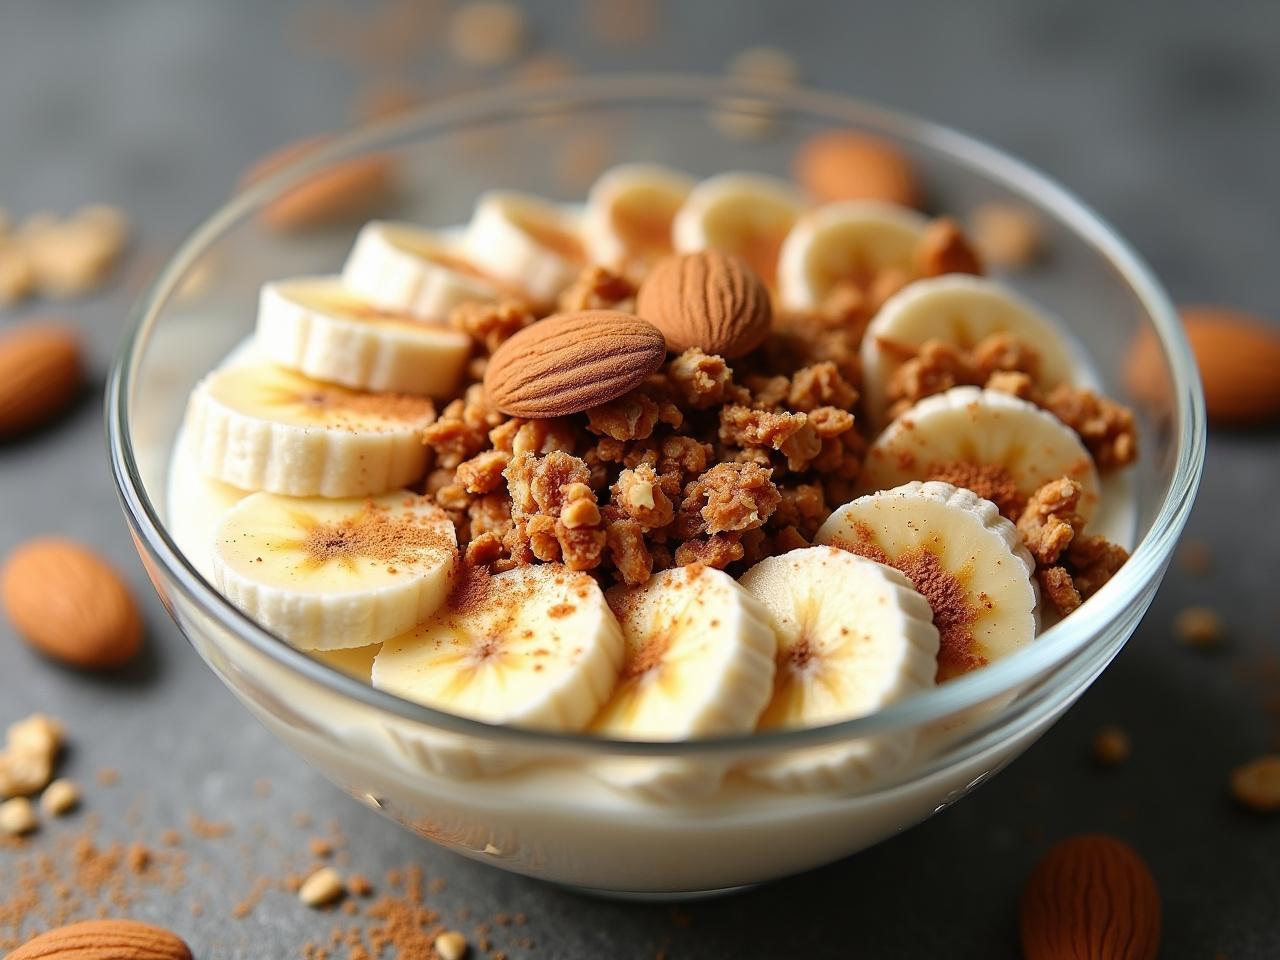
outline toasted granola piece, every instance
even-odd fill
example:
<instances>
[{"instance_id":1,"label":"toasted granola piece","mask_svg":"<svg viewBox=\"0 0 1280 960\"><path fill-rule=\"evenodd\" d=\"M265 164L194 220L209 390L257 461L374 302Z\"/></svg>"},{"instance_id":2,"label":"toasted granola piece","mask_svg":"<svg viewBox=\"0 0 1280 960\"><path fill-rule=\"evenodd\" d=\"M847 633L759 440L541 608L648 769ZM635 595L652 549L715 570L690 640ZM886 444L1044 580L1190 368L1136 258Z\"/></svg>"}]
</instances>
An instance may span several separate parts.
<instances>
[{"instance_id":1,"label":"toasted granola piece","mask_svg":"<svg viewBox=\"0 0 1280 960\"><path fill-rule=\"evenodd\" d=\"M659 421L660 410L657 402L640 390L634 390L621 397L587 411L588 428L592 433L622 441L649 438Z\"/></svg>"},{"instance_id":2,"label":"toasted granola piece","mask_svg":"<svg viewBox=\"0 0 1280 960\"><path fill-rule=\"evenodd\" d=\"M1007 394L1037 405L1042 405L1042 401L1035 383L1031 376L1023 372L998 370L991 373L984 385L984 389L991 390Z\"/></svg>"},{"instance_id":3,"label":"toasted granola piece","mask_svg":"<svg viewBox=\"0 0 1280 960\"><path fill-rule=\"evenodd\" d=\"M1035 380L1038 375L1040 360L1038 352L1020 339L1008 333L990 334L971 349L970 358L977 382L984 382L998 371L1023 373Z\"/></svg>"},{"instance_id":4,"label":"toasted granola piece","mask_svg":"<svg viewBox=\"0 0 1280 960\"><path fill-rule=\"evenodd\" d=\"M744 405L760 410L777 410L782 408L787 401L791 386L789 378L779 375L770 376L753 374L745 378L745 384L750 393L750 403Z\"/></svg>"},{"instance_id":5,"label":"toasted granola piece","mask_svg":"<svg viewBox=\"0 0 1280 960\"><path fill-rule=\"evenodd\" d=\"M926 227L919 241L915 253L916 265L921 277L932 277L950 273L983 274L981 260L968 241L959 225L951 218L943 217L934 220Z\"/></svg>"},{"instance_id":6,"label":"toasted granola piece","mask_svg":"<svg viewBox=\"0 0 1280 960\"><path fill-rule=\"evenodd\" d=\"M1067 549L1066 558L1070 566L1075 587L1083 598L1087 599L1112 578L1128 559L1128 551L1100 536L1078 533Z\"/></svg>"},{"instance_id":7,"label":"toasted granola piece","mask_svg":"<svg viewBox=\"0 0 1280 960\"><path fill-rule=\"evenodd\" d=\"M491 532L486 532L474 538L468 543L464 553L464 562L470 567L487 567L499 560L505 555L506 551L501 537Z\"/></svg>"},{"instance_id":8,"label":"toasted granola piece","mask_svg":"<svg viewBox=\"0 0 1280 960\"><path fill-rule=\"evenodd\" d=\"M717 569L723 569L732 563L742 559L745 552L737 534L718 534L711 537L687 540L676 549L674 556L675 565L685 566L697 563Z\"/></svg>"},{"instance_id":9,"label":"toasted granola piece","mask_svg":"<svg viewBox=\"0 0 1280 960\"><path fill-rule=\"evenodd\" d=\"M1062 566L1052 566L1040 569L1036 573L1037 579L1045 596L1061 615L1065 616L1080 606L1082 599L1073 582L1071 574Z\"/></svg>"},{"instance_id":10,"label":"toasted granola piece","mask_svg":"<svg viewBox=\"0 0 1280 960\"><path fill-rule=\"evenodd\" d=\"M779 451L784 444L805 427L808 421L807 415L803 413L775 412L731 404L721 409L719 420L719 440L726 446L771 448Z\"/></svg>"},{"instance_id":11,"label":"toasted granola piece","mask_svg":"<svg viewBox=\"0 0 1280 960\"><path fill-rule=\"evenodd\" d=\"M625 584L634 586L645 582L653 572L654 558L646 542L646 529L635 520L628 517L619 517L609 521L606 530L609 555L615 569Z\"/></svg>"},{"instance_id":12,"label":"toasted granola piece","mask_svg":"<svg viewBox=\"0 0 1280 960\"><path fill-rule=\"evenodd\" d=\"M490 533L500 538L505 537L511 526L511 502L505 491L500 493L492 493L473 499L466 509L469 522L469 539L473 540Z\"/></svg>"},{"instance_id":13,"label":"toasted granola piece","mask_svg":"<svg viewBox=\"0 0 1280 960\"><path fill-rule=\"evenodd\" d=\"M1045 407L1078 433L1100 469L1119 468L1134 462L1137 456L1136 422L1130 409L1088 389L1063 384L1053 390L1045 400Z\"/></svg>"},{"instance_id":14,"label":"toasted granola piece","mask_svg":"<svg viewBox=\"0 0 1280 960\"><path fill-rule=\"evenodd\" d=\"M964 352L946 341L932 339L926 341L915 355L899 366L890 377L886 388L892 416L896 416L920 400L960 385L973 383L977 379L970 360Z\"/></svg>"},{"instance_id":15,"label":"toasted granola piece","mask_svg":"<svg viewBox=\"0 0 1280 960\"><path fill-rule=\"evenodd\" d=\"M599 526L602 521L601 513L593 491L586 483L570 483L563 487L561 493L562 503L558 517L567 529L574 529Z\"/></svg>"},{"instance_id":16,"label":"toasted granola piece","mask_svg":"<svg viewBox=\"0 0 1280 960\"><path fill-rule=\"evenodd\" d=\"M555 527L555 536L560 548L562 562L571 569L577 571L590 570L599 566L602 560L607 540L607 534L604 526L586 526L573 528L566 525L563 520L557 520Z\"/></svg>"},{"instance_id":17,"label":"toasted granola piece","mask_svg":"<svg viewBox=\"0 0 1280 960\"><path fill-rule=\"evenodd\" d=\"M806 539L811 539L830 513L822 486L816 483L801 483L794 486L785 486L779 489L780 501L770 520L770 526L779 529L792 529Z\"/></svg>"},{"instance_id":18,"label":"toasted granola piece","mask_svg":"<svg viewBox=\"0 0 1280 960\"><path fill-rule=\"evenodd\" d=\"M786 400L787 406L794 410L808 412L824 405L846 411L851 410L857 401L857 390L841 375L834 362L826 361L801 368L792 376Z\"/></svg>"},{"instance_id":19,"label":"toasted granola piece","mask_svg":"<svg viewBox=\"0 0 1280 960\"><path fill-rule=\"evenodd\" d=\"M559 298L559 310L566 312L589 310L614 310L627 313L634 313L636 288L632 282L622 275L598 265L592 265L585 268Z\"/></svg>"},{"instance_id":20,"label":"toasted granola piece","mask_svg":"<svg viewBox=\"0 0 1280 960\"><path fill-rule=\"evenodd\" d=\"M561 558L560 542L556 535L558 521L553 517L546 514L536 514L524 521L524 529L528 539L529 548L535 558L544 562L559 562Z\"/></svg>"},{"instance_id":21,"label":"toasted granola piece","mask_svg":"<svg viewBox=\"0 0 1280 960\"><path fill-rule=\"evenodd\" d=\"M674 507L663 487L661 478L651 465L641 464L636 467L623 470L612 488L613 501L623 513L647 529L663 527L673 521Z\"/></svg>"},{"instance_id":22,"label":"toasted granola piece","mask_svg":"<svg viewBox=\"0 0 1280 960\"><path fill-rule=\"evenodd\" d=\"M518 300L511 299L498 302L469 301L460 304L451 311L449 321L452 326L468 334L481 348L490 353L520 330L536 321L537 317L528 304Z\"/></svg>"},{"instance_id":23,"label":"toasted granola piece","mask_svg":"<svg viewBox=\"0 0 1280 960\"><path fill-rule=\"evenodd\" d=\"M581 459L560 451L554 451L541 458L529 453L519 454L512 458L505 471L512 503L513 516L528 515L541 512L552 517L558 517L563 501L565 487L571 483L588 484L591 472Z\"/></svg>"},{"instance_id":24,"label":"toasted granola piece","mask_svg":"<svg viewBox=\"0 0 1280 960\"><path fill-rule=\"evenodd\" d=\"M488 494L505 485L504 471L510 459L510 454L504 451L494 449L480 453L458 465L455 474L456 483L461 484L469 494Z\"/></svg>"},{"instance_id":25,"label":"toasted granola piece","mask_svg":"<svg viewBox=\"0 0 1280 960\"><path fill-rule=\"evenodd\" d=\"M823 440L833 439L854 428L854 416L846 410L831 406L822 406L813 409L807 414L817 436Z\"/></svg>"},{"instance_id":26,"label":"toasted granola piece","mask_svg":"<svg viewBox=\"0 0 1280 960\"><path fill-rule=\"evenodd\" d=\"M1064 477L1043 485L1030 497L1017 522L1018 527L1028 548L1039 566L1055 565L1071 543L1077 532L1084 528L1084 520L1076 510L1082 493L1082 486L1071 478Z\"/></svg>"},{"instance_id":27,"label":"toasted granola piece","mask_svg":"<svg viewBox=\"0 0 1280 960\"><path fill-rule=\"evenodd\" d=\"M660 448L659 471L665 474L670 472L673 468L683 473L687 478L699 475L706 470L714 454L714 449L711 444L703 443L691 437L677 435L664 438L661 442Z\"/></svg>"},{"instance_id":28,"label":"toasted granola piece","mask_svg":"<svg viewBox=\"0 0 1280 960\"><path fill-rule=\"evenodd\" d=\"M678 397L693 408L699 410L722 404L728 401L733 390L733 371L720 356L706 354L696 346L686 350L671 360L667 368L667 381Z\"/></svg>"},{"instance_id":29,"label":"toasted granola piece","mask_svg":"<svg viewBox=\"0 0 1280 960\"><path fill-rule=\"evenodd\" d=\"M781 497L771 478L773 472L753 463L720 463L687 485L681 509L683 513L697 512L705 524L706 532L713 535L726 532L739 532L761 526L767 521L779 504Z\"/></svg>"},{"instance_id":30,"label":"toasted granola piece","mask_svg":"<svg viewBox=\"0 0 1280 960\"><path fill-rule=\"evenodd\" d=\"M453 401L446 406L437 420L423 430L423 442L434 451L437 468L454 469L463 461L489 448L489 432L504 421L505 416L489 407L482 384L472 384L462 397Z\"/></svg>"},{"instance_id":31,"label":"toasted granola piece","mask_svg":"<svg viewBox=\"0 0 1280 960\"><path fill-rule=\"evenodd\" d=\"M774 553L783 553L793 550L807 548L811 543L795 526L787 526L778 531L773 541Z\"/></svg>"}]
</instances>

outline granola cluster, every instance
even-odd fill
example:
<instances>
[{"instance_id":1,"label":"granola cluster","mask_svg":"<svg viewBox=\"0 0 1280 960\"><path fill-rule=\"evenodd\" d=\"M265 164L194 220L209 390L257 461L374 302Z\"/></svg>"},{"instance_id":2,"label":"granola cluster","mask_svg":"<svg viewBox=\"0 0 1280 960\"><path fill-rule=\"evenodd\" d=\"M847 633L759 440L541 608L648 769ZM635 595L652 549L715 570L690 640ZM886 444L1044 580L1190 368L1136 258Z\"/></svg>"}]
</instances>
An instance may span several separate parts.
<instances>
[{"instance_id":1,"label":"granola cluster","mask_svg":"<svg viewBox=\"0 0 1280 960\"><path fill-rule=\"evenodd\" d=\"M805 340L799 332L789 334L797 350L791 362L769 367L790 372L765 374L749 365L740 373L720 357L692 348L674 356L635 390L581 414L534 421L505 416L488 403L482 384L472 384L423 434L434 460L425 488L452 517L468 562L500 570L537 561L562 563L574 570L593 570L624 584L642 583L655 571L695 562L722 569L807 544L833 507L853 497L865 447L851 411L859 398L853 382L855 339L841 361L814 358L814 347L834 323ZM451 322L474 338L477 370L491 351L536 318L525 305L511 301L494 304L467 303L456 308ZM626 308L635 292L628 280L592 266L563 294L561 308Z\"/></svg>"},{"instance_id":2,"label":"granola cluster","mask_svg":"<svg viewBox=\"0 0 1280 960\"><path fill-rule=\"evenodd\" d=\"M1067 477L1043 485L1031 496L1016 525L1036 563L1036 576L1046 597L1062 616L1070 613L1108 581L1129 557L1127 551L1101 537L1085 532L1086 521L1076 510L1083 490L1078 483Z\"/></svg>"}]
</instances>

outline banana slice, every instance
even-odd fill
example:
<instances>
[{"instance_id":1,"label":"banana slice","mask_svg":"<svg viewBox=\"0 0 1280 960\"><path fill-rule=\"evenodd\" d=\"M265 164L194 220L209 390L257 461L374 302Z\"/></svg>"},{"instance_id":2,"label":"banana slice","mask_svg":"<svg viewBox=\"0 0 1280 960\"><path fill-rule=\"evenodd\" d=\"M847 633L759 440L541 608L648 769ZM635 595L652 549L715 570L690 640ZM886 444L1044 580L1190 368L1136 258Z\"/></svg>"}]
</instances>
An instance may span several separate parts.
<instances>
[{"instance_id":1,"label":"banana slice","mask_svg":"<svg viewBox=\"0 0 1280 960\"><path fill-rule=\"evenodd\" d=\"M760 721L760 729L810 727L860 717L934 685L939 639L927 602L898 570L832 547L816 546L763 559L741 577L741 585L760 599L772 614L778 638L777 669L772 697ZM798 752L785 758L754 763L746 771L750 776L787 789L821 789L847 787L885 773L906 758L913 744L912 734L896 734Z\"/></svg>"},{"instance_id":2,"label":"banana slice","mask_svg":"<svg viewBox=\"0 0 1280 960\"><path fill-rule=\"evenodd\" d=\"M595 183L589 192L582 224L584 244L592 262L617 270L650 264L672 250L672 221L694 185L694 180L686 174L658 164L621 164L605 172Z\"/></svg>"},{"instance_id":3,"label":"banana slice","mask_svg":"<svg viewBox=\"0 0 1280 960\"><path fill-rule=\"evenodd\" d=\"M260 492L248 496L226 513L216 532L213 560L214 582L226 598L262 625L300 649L330 650L368 646L403 632L432 614L448 597L457 558L456 533L451 519L429 499L402 491L371 499L295 498Z\"/></svg>"},{"instance_id":4,"label":"banana slice","mask_svg":"<svg viewBox=\"0 0 1280 960\"><path fill-rule=\"evenodd\" d=\"M471 340L464 332L442 325L420 321L407 314L375 307L346 290L338 276L325 276L265 283L261 291L256 338L263 355L286 367L313 378L359 390L390 391L446 398L455 393L471 352Z\"/></svg>"},{"instance_id":5,"label":"banana slice","mask_svg":"<svg viewBox=\"0 0 1280 960\"><path fill-rule=\"evenodd\" d=\"M435 322L445 322L451 310L461 302L497 300L503 293L499 286L458 252L456 242L442 235L405 223L373 220L362 228L343 268L342 283L355 295L376 307L398 313L406 313L417 319Z\"/></svg>"},{"instance_id":6,"label":"banana slice","mask_svg":"<svg viewBox=\"0 0 1280 960\"><path fill-rule=\"evenodd\" d=\"M503 282L517 287L538 304L552 304L563 289L573 281L586 261L586 253L579 235L576 217L564 208L535 196L512 192L495 191L483 195L478 202L463 240L463 248L468 258L485 272Z\"/></svg>"},{"instance_id":7,"label":"banana slice","mask_svg":"<svg viewBox=\"0 0 1280 960\"><path fill-rule=\"evenodd\" d=\"M595 580L588 573L572 572L556 563L517 568L491 577L479 571L470 571L443 609L415 629L385 642L373 665L373 686L429 706L487 722L561 730L582 730L612 691L623 658L622 632Z\"/></svg>"},{"instance_id":8,"label":"banana slice","mask_svg":"<svg viewBox=\"0 0 1280 960\"><path fill-rule=\"evenodd\" d=\"M773 285L777 273L779 252L787 236L805 209L801 196L789 183L772 177L746 173L726 173L701 181L690 193L673 221L673 241L676 252L685 253L711 248L740 256L769 284Z\"/></svg>"},{"instance_id":9,"label":"banana slice","mask_svg":"<svg viewBox=\"0 0 1280 960\"><path fill-rule=\"evenodd\" d=\"M207 476L246 490L263 490L295 496L351 497L382 493L408 485L420 477L427 463L420 432L434 420L434 407L429 399L396 394L375 394L322 383L275 365L260 363L218 370L208 375L193 391L188 405L186 425L196 466Z\"/></svg>"},{"instance_id":10,"label":"banana slice","mask_svg":"<svg viewBox=\"0 0 1280 960\"><path fill-rule=\"evenodd\" d=\"M837 283L845 280L864 284L885 268L893 268L915 273L914 252L928 220L916 211L892 204L872 201L844 201L825 205L800 219L788 235L781 249L778 268L779 297L784 307L795 310L809 310L818 308Z\"/></svg>"},{"instance_id":11,"label":"banana slice","mask_svg":"<svg viewBox=\"0 0 1280 960\"><path fill-rule=\"evenodd\" d=\"M1067 475L1084 487L1079 510L1087 518L1093 515L1099 501L1100 481L1094 462L1074 431L1045 410L1008 394L971 387L958 387L922 400L892 422L870 446L860 481L866 489L875 491L899 486L909 481L937 478L975 487L985 496L984 483L1004 489L1011 483L1017 492L1010 505L1017 512L1019 499L1024 500L1045 483ZM972 473L979 479L972 485L953 478Z\"/></svg>"},{"instance_id":12,"label":"banana slice","mask_svg":"<svg viewBox=\"0 0 1280 960\"><path fill-rule=\"evenodd\" d=\"M940 637L937 678L940 682L977 668L1006 655L1031 642L1036 633L1038 591L1033 579L1034 563L1013 524L999 514L995 504L953 484L932 481L911 483L857 499L835 510L819 530L814 542L835 546L895 567L905 573L929 602Z\"/></svg>"},{"instance_id":13,"label":"banana slice","mask_svg":"<svg viewBox=\"0 0 1280 960\"><path fill-rule=\"evenodd\" d=\"M898 352L884 348L882 341L919 348L929 339L940 339L963 348L971 348L987 336L998 333L1012 334L1036 351L1039 359L1037 382L1044 389L1076 380L1075 352L1059 332L1054 321L1047 317L1037 306L998 282L967 275L952 274L914 282L889 299L869 325L861 345L865 412L873 427L880 428L886 421L888 381L902 361Z\"/></svg>"},{"instance_id":14,"label":"banana slice","mask_svg":"<svg viewBox=\"0 0 1280 960\"><path fill-rule=\"evenodd\" d=\"M197 467L185 431L180 432L170 464L166 493L166 526L173 540L203 576L213 580L212 553L217 526L226 512L251 493L204 476Z\"/></svg>"}]
</instances>

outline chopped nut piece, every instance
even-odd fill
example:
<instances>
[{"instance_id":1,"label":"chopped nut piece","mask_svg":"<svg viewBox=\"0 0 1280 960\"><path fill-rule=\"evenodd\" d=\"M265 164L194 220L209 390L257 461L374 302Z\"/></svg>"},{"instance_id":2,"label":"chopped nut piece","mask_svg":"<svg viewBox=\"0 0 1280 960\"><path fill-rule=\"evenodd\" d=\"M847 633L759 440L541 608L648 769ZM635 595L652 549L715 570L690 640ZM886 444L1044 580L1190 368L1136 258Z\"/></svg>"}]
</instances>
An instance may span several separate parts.
<instances>
[{"instance_id":1,"label":"chopped nut piece","mask_svg":"<svg viewBox=\"0 0 1280 960\"><path fill-rule=\"evenodd\" d=\"M500 302L472 301L463 302L453 309L449 317L450 324L466 333L487 352L492 353L505 341L525 327L535 322L537 318L525 302L517 300L505 300Z\"/></svg>"},{"instance_id":2,"label":"chopped nut piece","mask_svg":"<svg viewBox=\"0 0 1280 960\"><path fill-rule=\"evenodd\" d=\"M1261 813L1274 813L1280 810L1280 755L1272 754L1260 757L1234 770L1231 775L1230 782L1231 793L1236 800L1249 809Z\"/></svg>"},{"instance_id":3,"label":"chopped nut piece","mask_svg":"<svg viewBox=\"0 0 1280 960\"><path fill-rule=\"evenodd\" d=\"M733 372L721 357L707 354L697 347L692 347L675 357L669 364L667 370L668 381L683 400L695 409L703 409L726 402L733 384Z\"/></svg>"},{"instance_id":4,"label":"chopped nut piece","mask_svg":"<svg viewBox=\"0 0 1280 960\"><path fill-rule=\"evenodd\" d=\"M75 783L69 779L63 778L54 781L45 789L40 799L41 810L52 816L61 816L73 810L80 803L80 794L79 789Z\"/></svg>"},{"instance_id":5,"label":"chopped nut piece","mask_svg":"<svg viewBox=\"0 0 1280 960\"><path fill-rule=\"evenodd\" d=\"M1180 643L1195 647L1218 647L1224 642L1226 631L1222 618L1213 608L1202 606L1191 606L1178 611L1174 621L1174 629Z\"/></svg>"},{"instance_id":6,"label":"chopped nut piece","mask_svg":"<svg viewBox=\"0 0 1280 960\"><path fill-rule=\"evenodd\" d=\"M959 225L951 218L940 218L931 222L925 230L917 246L915 253L917 269L923 277L932 277L953 273L982 275L983 271L981 263L976 253L969 244Z\"/></svg>"},{"instance_id":7,"label":"chopped nut piece","mask_svg":"<svg viewBox=\"0 0 1280 960\"><path fill-rule=\"evenodd\" d=\"M31 832L37 828L38 822L33 805L24 797L15 797L0 804L0 833L12 836L20 836Z\"/></svg>"},{"instance_id":8,"label":"chopped nut piece","mask_svg":"<svg viewBox=\"0 0 1280 960\"><path fill-rule=\"evenodd\" d=\"M298 892L299 899L307 906L315 908L322 907L334 902L342 896L345 891L341 877L337 871L331 867L323 867L309 875L303 883Z\"/></svg>"},{"instance_id":9,"label":"chopped nut piece","mask_svg":"<svg viewBox=\"0 0 1280 960\"><path fill-rule=\"evenodd\" d=\"M986 262L998 267L1021 267L1032 263L1041 252L1042 240L1040 223L1031 209L1018 205L992 202L978 207L972 215L972 234L975 245Z\"/></svg>"},{"instance_id":10,"label":"chopped nut piece","mask_svg":"<svg viewBox=\"0 0 1280 960\"><path fill-rule=\"evenodd\" d=\"M1118 766L1127 761L1131 753L1131 742L1127 733L1121 728L1113 726L1101 728L1096 734L1093 743L1093 750L1096 761L1103 766L1112 767Z\"/></svg>"},{"instance_id":11,"label":"chopped nut piece","mask_svg":"<svg viewBox=\"0 0 1280 960\"><path fill-rule=\"evenodd\" d=\"M64 734L64 728L60 721L43 713L36 713L10 725L7 731L7 746L11 751L44 755L51 759L55 758L62 745Z\"/></svg>"},{"instance_id":12,"label":"chopped nut piece","mask_svg":"<svg viewBox=\"0 0 1280 960\"><path fill-rule=\"evenodd\" d=\"M10 750L0 755L0 797L27 796L37 793L49 783L52 776L52 758L47 754Z\"/></svg>"},{"instance_id":13,"label":"chopped nut piece","mask_svg":"<svg viewBox=\"0 0 1280 960\"><path fill-rule=\"evenodd\" d=\"M1104 470L1128 465L1137 459L1136 425L1132 411L1090 390L1063 384L1055 389L1046 397L1045 405L1048 410L1077 432L1100 469Z\"/></svg>"},{"instance_id":14,"label":"chopped nut piece","mask_svg":"<svg viewBox=\"0 0 1280 960\"><path fill-rule=\"evenodd\" d=\"M6 306L20 303L30 295L35 285L35 270L29 254L17 244L0 241L0 306Z\"/></svg>"},{"instance_id":15,"label":"chopped nut piece","mask_svg":"<svg viewBox=\"0 0 1280 960\"><path fill-rule=\"evenodd\" d=\"M433 943L434 950L439 954L441 960L463 960L469 950L469 945L464 935L457 931L449 930L438 934Z\"/></svg>"}]
</instances>

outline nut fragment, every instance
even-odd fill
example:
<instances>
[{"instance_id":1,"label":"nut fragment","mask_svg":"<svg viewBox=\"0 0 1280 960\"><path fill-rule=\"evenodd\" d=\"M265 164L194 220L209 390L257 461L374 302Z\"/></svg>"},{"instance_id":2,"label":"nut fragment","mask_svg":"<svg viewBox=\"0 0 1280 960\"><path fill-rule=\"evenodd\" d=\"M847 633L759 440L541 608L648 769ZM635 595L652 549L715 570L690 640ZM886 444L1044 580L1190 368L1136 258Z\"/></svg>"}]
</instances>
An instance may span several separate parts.
<instances>
[{"instance_id":1,"label":"nut fragment","mask_svg":"<svg viewBox=\"0 0 1280 960\"><path fill-rule=\"evenodd\" d=\"M852 199L879 200L907 206L917 206L920 201L920 190L908 159L899 147L883 138L854 131L831 130L811 137L797 152L794 162L794 173L797 181L819 202Z\"/></svg>"},{"instance_id":2,"label":"nut fragment","mask_svg":"<svg viewBox=\"0 0 1280 960\"><path fill-rule=\"evenodd\" d=\"M452 16L448 28L449 44L454 54L466 63L487 67L498 66L513 60L522 52L525 43L526 25L524 15L516 5L498 0L473 0L459 7Z\"/></svg>"},{"instance_id":3,"label":"nut fragment","mask_svg":"<svg viewBox=\"0 0 1280 960\"><path fill-rule=\"evenodd\" d=\"M1119 727L1109 726L1099 730L1094 737L1093 746L1094 757L1099 764L1109 767L1114 767L1123 764L1129 757L1131 753L1131 741L1126 731Z\"/></svg>"},{"instance_id":4,"label":"nut fragment","mask_svg":"<svg viewBox=\"0 0 1280 960\"><path fill-rule=\"evenodd\" d=\"M61 816L73 810L80 803L80 792L75 783L69 779L63 778L51 782L40 797L40 807L47 814L51 816Z\"/></svg>"},{"instance_id":5,"label":"nut fragment","mask_svg":"<svg viewBox=\"0 0 1280 960\"><path fill-rule=\"evenodd\" d=\"M317 908L333 903L343 895L345 891L341 876L333 867L322 867L308 876L297 893L301 902L310 907Z\"/></svg>"},{"instance_id":6,"label":"nut fragment","mask_svg":"<svg viewBox=\"0 0 1280 960\"><path fill-rule=\"evenodd\" d=\"M1010 268L1027 266L1041 254L1043 240L1040 223L1033 212L1025 207L1009 203L991 202L974 209L971 219L971 231L974 242L982 258L992 266Z\"/></svg>"},{"instance_id":7,"label":"nut fragment","mask_svg":"<svg viewBox=\"0 0 1280 960\"><path fill-rule=\"evenodd\" d=\"M27 796L37 793L49 783L53 773L52 757L44 754L36 753L25 753L11 749L0 755L0 796Z\"/></svg>"},{"instance_id":8,"label":"nut fragment","mask_svg":"<svg viewBox=\"0 0 1280 960\"><path fill-rule=\"evenodd\" d=\"M37 828L38 822L34 809L29 800L24 797L15 797L0 804L0 832L12 836L20 836L31 832Z\"/></svg>"},{"instance_id":9,"label":"nut fragment","mask_svg":"<svg viewBox=\"0 0 1280 960\"><path fill-rule=\"evenodd\" d=\"M65 731L61 722L47 714L35 713L10 725L7 731L7 745L10 750L21 753L45 755L51 760L55 758L62 744Z\"/></svg>"},{"instance_id":10,"label":"nut fragment","mask_svg":"<svg viewBox=\"0 0 1280 960\"><path fill-rule=\"evenodd\" d=\"M1202 606L1190 606L1179 611L1174 620L1174 629L1179 641L1189 646L1198 647L1215 647L1221 645L1224 640L1226 631L1221 617L1213 608Z\"/></svg>"},{"instance_id":11,"label":"nut fragment","mask_svg":"<svg viewBox=\"0 0 1280 960\"><path fill-rule=\"evenodd\" d=\"M440 933L436 938L433 945L435 950L443 960L460 960L467 955L469 945L464 935L457 931L450 930Z\"/></svg>"},{"instance_id":12,"label":"nut fragment","mask_svg":"<svg viewBox=\"0 0 1280 960\"><path fill-rule=\"evenodd\" d=\"M20 245L0 241L0 307L19 303L30 295L35 285L35 272L28 253Z\"/></svg>"},{"instance_id":13,"label":"nut fragment","mask_svg":"<svg viewBox=\"0 0 1280 960\"><path fill-rule=\"evenodd\" d=\"M1273 813L1280 811L1280 755L1274 754L1260 757L1234 770L1231 775L1230 787L1233 797L1244 806L1256 812Z\"/></svg>"}]
</instances>

